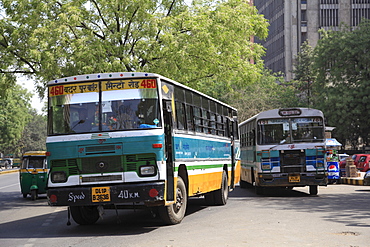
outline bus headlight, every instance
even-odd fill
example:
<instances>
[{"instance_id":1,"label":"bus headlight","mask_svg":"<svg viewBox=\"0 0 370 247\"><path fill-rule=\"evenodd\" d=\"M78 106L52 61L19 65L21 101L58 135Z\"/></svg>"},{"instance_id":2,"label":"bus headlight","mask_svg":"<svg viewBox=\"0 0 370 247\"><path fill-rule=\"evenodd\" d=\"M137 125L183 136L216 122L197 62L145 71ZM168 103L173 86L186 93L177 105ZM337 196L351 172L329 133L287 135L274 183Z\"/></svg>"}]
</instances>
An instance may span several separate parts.
<instances>
[{"instance_id":1,"label":"bus headlight","mask_svg":"<svg viewBox=\"0 0 370 247\"><path fill-rule=\"evenodd\" d=\"M157 173L157 171L154 165L144 165L146 166L142 166L139 168L140 176L144 177L147 176L155 176Z\"/></svg>"},{"instance_id":2,"label":"bus headlight","mask_svg":"<svg viewBox=\"0 0 370 247\"><path fill-rule=\"evenodd\" d=\"M54 183L60 183L65 182L67 181L67 177L65 172L63 171L55 171L57 172L52 172L51 175L51 181Z\"/></svg>"}]
</instances>

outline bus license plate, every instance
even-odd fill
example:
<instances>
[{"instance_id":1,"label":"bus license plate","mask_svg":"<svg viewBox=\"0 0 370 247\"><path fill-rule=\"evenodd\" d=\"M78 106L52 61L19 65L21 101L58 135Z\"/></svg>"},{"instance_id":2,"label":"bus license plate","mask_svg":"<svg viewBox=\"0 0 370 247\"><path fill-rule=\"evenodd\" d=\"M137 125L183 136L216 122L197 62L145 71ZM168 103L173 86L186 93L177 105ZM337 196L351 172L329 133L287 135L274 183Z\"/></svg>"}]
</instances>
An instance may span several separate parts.
<instances>
[{"instance_id":1,"label":"bus license plate","mask_svg":"<svg viewBox=\"0 0 370 247\"><path fill-rule=\"evenodd\" d=\"M291 183L296 182L300 182L300 175L289 175L289 182Z\"/></svg>"},{"instance_id":2,"label":"bus license plate","mask_svg":"<svg viewBox=\"0 0 370 247\"><path fill-rule=\"evenodd\" d=\"M93 187L92 190L92 202L109 202L110 200L110 187Z\"/></svg>"}]
</instances>

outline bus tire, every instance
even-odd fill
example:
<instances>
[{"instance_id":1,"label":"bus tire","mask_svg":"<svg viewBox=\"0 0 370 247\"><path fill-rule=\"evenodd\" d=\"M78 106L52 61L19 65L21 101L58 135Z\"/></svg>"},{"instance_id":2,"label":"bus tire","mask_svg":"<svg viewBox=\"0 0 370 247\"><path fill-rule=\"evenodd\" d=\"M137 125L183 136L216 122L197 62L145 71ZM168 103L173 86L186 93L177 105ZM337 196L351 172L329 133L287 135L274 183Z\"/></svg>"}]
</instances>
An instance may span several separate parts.
<instances>
[{"instance_id":1,"label":"bus tire","mask_svg":"<svg viewBox=\"0 0 370 247\"><path fill-rule=\"evenodd\" d=\"M312 195L317 195L318 193L318 186L316 185L310 185L309 188L309 194Z\"/></svg>"},{"instance_id":2,"label":"bus tire","mask_svg":"<svg viewBox=\"0 0 370 247\"><path fill-rule=\"evenodd\" d=\"M215 205L224 205L227 203L229 190L228 181L227 175L225 171L223 171L222 176L221 188L213 192L214 194L214 199Z\"/></svg>"},{"instance_id":3,"label":"bus tire","mask_svg":"<svg viewBox=\"0 0 370 247\"><path fill-rule=\"evenodd\" d=\"M21 194L23 195L23 198L27 198L27 195L29 194L26 193Z\"/></svg>"},{"instance_id":4,"label":"bus tire","mask_svg":"<svg viewBox=\"0 0 370 247\"><path fill-rule=\"evenodd\" d=\"M95 223L99 218L99 212L97 206L71 206L70 209L71 215L73 219L77 224L82 225L91 225Z\"/></svg>"},{"instance_id":5,"label":"bus tire","mask_svg":"<svg viewBox=\"0 0 370 247\"><path fill-rule=\"evenodd\" d=\"M35 190L31 190L30 194L31 196L31 200L36 200L37 198L37 190L33 189Z\"/></svg>"},{"instance_id":6,"label":"bus tire","mask_svg":"<svg viewBox=\"0 0 370 247\"><path fill-rule=\"evenodd\" d=\"M187 192L185 184L182 178L178 176L177 181L176 193L175 196L176 196L175 203L168 206L162 206L158 208L159 214L161 218L166 224L170 224L172 225L180 223L184 217L186 211L188 198L187 197Z\"/></svg>"}]
</instances>

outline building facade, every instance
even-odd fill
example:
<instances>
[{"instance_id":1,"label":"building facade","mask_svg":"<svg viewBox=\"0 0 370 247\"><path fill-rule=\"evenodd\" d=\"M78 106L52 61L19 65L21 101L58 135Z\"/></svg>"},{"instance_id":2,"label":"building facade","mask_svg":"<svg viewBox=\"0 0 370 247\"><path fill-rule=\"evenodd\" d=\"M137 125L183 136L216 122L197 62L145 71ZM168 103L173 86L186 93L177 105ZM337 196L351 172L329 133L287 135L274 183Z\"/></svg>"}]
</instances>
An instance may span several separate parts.
<instances>
[{"instance_id":1,"label":"building facade","mask_svg":"<svg viewBox=\"0 0 370 247\"><path fill-rule=\"evenodd\" d=\"M358 25L362 18L370 19L370 0L254 0L254 4L259 11L270 22L269 35L266 40L255 40L266 48L266 55L264 56L265 66L275 72L283 72L286 82L295 78L292 72L294 64L295 58L300 51L301 46L306 40L312 48L317 44L320 29L331 30L339 30L340 25L345 25L352 28Z\"/></svg>"}]
</instances>

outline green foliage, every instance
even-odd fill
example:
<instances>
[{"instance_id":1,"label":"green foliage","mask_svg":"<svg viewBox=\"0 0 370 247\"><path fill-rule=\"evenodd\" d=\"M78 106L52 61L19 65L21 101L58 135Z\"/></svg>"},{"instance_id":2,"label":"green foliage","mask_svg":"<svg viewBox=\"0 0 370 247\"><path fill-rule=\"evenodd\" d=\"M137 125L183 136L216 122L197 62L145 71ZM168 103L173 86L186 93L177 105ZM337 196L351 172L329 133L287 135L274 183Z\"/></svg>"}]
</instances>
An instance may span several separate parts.
<instances>
[{"instance_id":1,"label":"green foliage","mask_svg":"<svg viewBox=\"0 0 370 247\"><path fill-rule=\"evenodd\" d=\"M30 113L32 117L28 123L25 127L23 132L22 137L18 145L21 147L21 153L28 151L46 150L47 123L47 117L43 115L38 115L36 111L32 109Z\"/></svg>"},{"instance_id":2,"label":"green foliage","mask_svg":"<svg viewBox=\"0 0 370 247\"><path fill-rule=\"evenodd\" d=\"M262 39L267 36L267 20L257 13L256 9L243 0L215 1L197 1L189 7L181 0L102 0L98 1L70 0L59 1L51 0L1 0L6 16L0 22L1 35L0 40L0 50L3 60L0 64L0 72L20 73L32 77L37 81L40 94L44 90L46 82L56 78L80 74L119 71L147 71L161 74L209 94L216 96L220 95L222 90L232 91L232 85L235 81L244 85L257 80L262 66L263 47L250 41L250 36L257 36ZM249 63L252 58L256 64Z\"/></svg>"},{"instance_id":3,"label":"green foliage","mask_svg":"<svg viewBox=\"0 0 370 247\"><path fill-rule=\"evenodd\" d=\"M293 82L294 86L298 91L297 95L299 99L299 106L312 107L313 103L315 99L314 90L312 89L313 85L312 85L316 80L314 69L314 60L313 49L306 41L301 47L301 52L297 55L293 72L295 76L295 81Z\"/></svg>"},{"instance_id":4,"label":"green foliage","mask_svg":"<svg viewBox=\"0 0 370 247\"><path fill-rule=\"evenodd\" d=\"M0 97L0 152L7 154L15 154L20 153L20 149L19 142L22 136L23 130L30 118L28 111L30 107L29 103L31 95L28 92L17 85L8 86L6 91ZM6 77L0 75L1 80Z\"/></svg>"},{"instance_id":5,"label":"green foliage","mask_svg":"<svg viewBox=\"0 0 370 247\"><path fill-rule=\"evenodd\" d=\"M336 127L335 136L343 142L347 139L353 146L357 145L358 138L363 137L365 144L369 144L370 120L367 115L370 109L370 59L369 55L370 47L370 21L365 21L353 30L343 29L342 31L334 32L323 32L322 37L314 51L315 56L314 65L317 74L317 78L314 87L317 97L315 104L318 108L322 109L328 120L329 125Z\"/></svg>"},{"instance_id":6,"label":"green foliage","mask_svg":"<svg viewBox=\"0 0 370 247\"><path fill-rule=\"evenodd\" d=\"M251 117L260 112L276 108L297 107L299 102L296 96L297 92L295 87L291 84L283 82L282 77L272 74L268 70L264 70L262 76L254 83L248 85L224 96L224 100L230 103L238 109L238 116L241 122Z\"/></svg>"}]
</instances>

